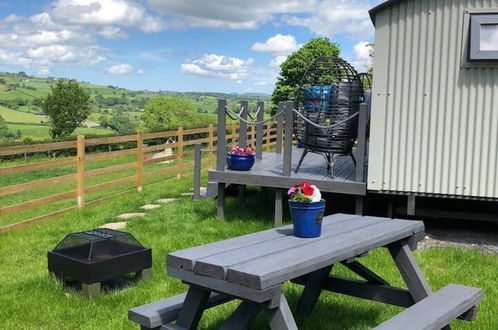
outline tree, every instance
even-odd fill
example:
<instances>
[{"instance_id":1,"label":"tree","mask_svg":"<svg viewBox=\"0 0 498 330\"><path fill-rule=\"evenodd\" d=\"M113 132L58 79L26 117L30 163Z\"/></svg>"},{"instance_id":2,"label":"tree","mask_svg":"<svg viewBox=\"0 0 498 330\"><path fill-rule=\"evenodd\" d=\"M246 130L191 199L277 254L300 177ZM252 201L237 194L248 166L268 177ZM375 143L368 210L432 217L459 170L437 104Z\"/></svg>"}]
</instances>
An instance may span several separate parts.
<instances>
[{"instance_id":1,"label":"tree","mask_svg":"<svg viewBox=\"0 0 498 330\"><path fill-rule=\"evenodd\" d=\"M127 134L135 132L136 126L135 124L131 122L129 118L121 112L119 111L111 117L108 123L108 126L117 131L118 133L123 134Z\"/></svg>"},{"instance_id":2,"label":"tree","mask_svg":"<svg viewBox=\"0 0 498 330\"><path fill-rule=\"evenodd\" d=\"M0 140L4 139L8 140L12 139L16 139L21 136L19 134L19 136L14 133L11 131L9 129L6 122L2 116L0 114Z\"/></svg>"},{"instance_id":3,"label":"tree","mask_svg":"<svg viewBox=\"0 0 498 330\"><path fill-rule=\"evenodd\" d=\"M142 118L147 130L152 131L158 131L176 128L180 126L190 126L195 120L194 106L189 101L176 97L166 96L160 95L162 96L157 96L152 99L146 104Z\"/></svg>"},{"instance_id":4,"label":"tree","mask_svg":"<svg viewBox=\"0 0 498 330\"><path fill-rule=\"evenodd\" d=\"M105 128L105 127L109 126L109 121L107 116L102 115L102 116L99 117L99 124L100 126Z\"/></svg>"},{"instance_id":5,"label":"tree","mask_svg":"<svg viewBox=\"0 0 498 330\"><path fill-rule=\"evenodd\" d=\"M51 121L51 126L50 133L53 138L69 135L77 128L80 123L86 119L90 112L90 94L74 80L67 80L59 79L55 86L51 86L51 91L42 101L42 108L44 113L48 115Z\"/></svg>"},{"instance_id":6,"label":"tree","mask_svg":"<svg viewBox=\"0 0 498 330\"><path fill-rule=\"evenodd\" d=\"M275 108L280 101L284 101L289 100L295 97L297 89L306 70L309 64L319 57L324 56L337 57L340 53L340 49L338 45L330 42L329 38L314 38L295 52L288 56L286 60L280 65L281 72L277 80L276 87L272 95L272 102Z\"/></svg>"}]
</instances>

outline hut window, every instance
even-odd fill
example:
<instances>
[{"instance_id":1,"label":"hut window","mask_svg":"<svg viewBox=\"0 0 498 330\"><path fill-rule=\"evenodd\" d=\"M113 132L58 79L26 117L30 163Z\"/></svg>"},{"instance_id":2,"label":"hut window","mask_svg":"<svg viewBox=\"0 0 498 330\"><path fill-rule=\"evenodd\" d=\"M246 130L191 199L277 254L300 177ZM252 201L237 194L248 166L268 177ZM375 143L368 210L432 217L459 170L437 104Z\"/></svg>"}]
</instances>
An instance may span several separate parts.
<instances>
[{"instance_id":1,"label":"hut window","mask_svg":"<svg viewBox=\"0 0 498 330\"><path fill-rule=\"evenodd\" d=\"M474 61L498 61L498 13L491 14L475 14L471 16L470 28L469 60Z\"/></svg>"}]
</instances>

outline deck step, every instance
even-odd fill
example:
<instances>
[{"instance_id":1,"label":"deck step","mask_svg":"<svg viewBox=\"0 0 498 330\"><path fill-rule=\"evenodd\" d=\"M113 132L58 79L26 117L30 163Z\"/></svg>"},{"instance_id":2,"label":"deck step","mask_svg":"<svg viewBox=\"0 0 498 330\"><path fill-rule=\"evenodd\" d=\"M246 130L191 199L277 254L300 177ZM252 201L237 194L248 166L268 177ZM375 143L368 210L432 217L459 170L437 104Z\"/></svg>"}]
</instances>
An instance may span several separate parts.
<instances>
[{"instance_id":1,"label":"deck step","mask_svg":"<svg viewBox=\"0 0 498 330\"><path fill-rule=\"evenodd\" d=\"M128 319L140 325L144 329L151 329L156 328L168 323L176 320L185 299L186 293L178 295L165 299L164 299L148 304L136 307L128 311ZM212 292L205 308L211 308L235 299L226 295Z\"/></svg>"},{"instance_id":2,"label":"deck step","mask_svg":"<svg viewBox=\"0 0 498 330\"><path fill-rule=\"evenodd\" d=\"M440 329L451 323L452 321L476 306L483 297L483 290L478 288L463 286L454 284L450 284L439 290L378 326L373 330L425 330Z\"/></svg>"}]
</instances>

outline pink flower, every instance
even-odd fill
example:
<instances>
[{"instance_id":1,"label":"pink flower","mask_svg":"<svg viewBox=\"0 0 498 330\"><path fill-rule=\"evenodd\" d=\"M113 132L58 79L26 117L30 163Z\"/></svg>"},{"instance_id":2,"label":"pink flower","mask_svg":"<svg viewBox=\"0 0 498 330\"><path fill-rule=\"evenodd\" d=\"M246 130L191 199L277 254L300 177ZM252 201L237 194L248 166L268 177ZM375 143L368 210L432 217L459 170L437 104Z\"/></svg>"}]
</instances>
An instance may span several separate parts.
<instances>
[{"instance_id":1,"label":"pink flower","mask_svg":"<svg viewBox=\"0 0 498 330\"><path fill-rule=\"evenodd\" d=\"M297 187L293 186L288 190L287 194L290 195L296 192L296 188Z\"/></svg>"}]
</instances>

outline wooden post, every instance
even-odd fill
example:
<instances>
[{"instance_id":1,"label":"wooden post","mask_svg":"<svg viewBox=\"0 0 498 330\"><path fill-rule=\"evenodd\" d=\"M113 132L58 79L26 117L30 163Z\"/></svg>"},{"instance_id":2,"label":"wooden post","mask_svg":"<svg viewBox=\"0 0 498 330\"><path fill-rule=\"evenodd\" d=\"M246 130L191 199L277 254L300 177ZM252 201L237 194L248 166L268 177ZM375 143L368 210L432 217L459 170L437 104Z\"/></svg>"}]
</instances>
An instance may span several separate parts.
<instances>
[{"instance_id":1,"label":"wooden post","mask_svg":"<svg viewBox=\"0 0 498 330\"><path fill-rule=\"evenodd\" d=\"M193 199L195 200L199 200L201 196L200 195L201 168L202 164L202 156L201 152L202 144L197 144L195 145L194 158L194 182Z\"/></svg>"},{"instance_id":2,"label":"wooden post","mask_svg":"<svg viewBox=\"0 0 498 330\"><path fill-rule=\"evenodd\" d=\"M247 145L248 129L248 124L241 120L239 126L239 140L238 144L242 147L246 147ZM245 201L246 191L246 186L244 185L240 185L239 188L239 194L238 198L239 204L240 206L244 205ZM248 108L248 101L240 101L240 105L242 109L241 116L241 118L246 119L247 121L249 109Z\"/></svg>"},{"instance_id":3,"label":"wooden post","mask_svg":"<svg viewBox=\"0 0 498 330\"><path fill-rule=\"evenodd\" d=\"M213 124L209 124L208 127L208 168L212 168L213 164L213 158L214 138L214 129Z\"/></svg>"},{"instance_id":4,"label":"wooden post","mask_svg":"<svg viewBox=\"0 0 498 330\"><path fill-rule=\"evenodd\" d=\"M231 126L231 130L230 128L231 134L230 133L231 139L231 144L234 145L235 145L235 143L237 136L237 127L235 123L232 123Z\"/></svg>"},{"instance_id":5,"label":"wooden post","mask_svg":"<svg viewBox=\"0 0 498 330\"><path fill-rule=\"evenodd\" d=\"M77 138L77 204L78 208L84 207L85 203L85 190L84 186L85 174L85 135L78 135Z\"/></svg>"},{"instance_id":6,"label":"wooden post","mask_svg":"<svg viewBox=\"0 0 498 330\"><path fill-rule=\"evenodd\" d=\"M226 157L226 110L225 108L227 103L225 99L218 99L218 110L217 143L217 160L216 171L225 171ZM218 182L217 211L217 216L222 219L224 218L225 192L225 182Z\"/></svg>"},{"instance_id":7,"label":"wooden post","mask_svg":"<svg viewBox=\"0 0 498 330\"><path fill-rule=\"evenodd\" d=\"M361 103L359 109L358 132L357 146L356 165L356 182L364 182L364 166L366 146L366 139L367 117L367 107L366 103Z\"/></svg>"},{"instance_id":8,"label":"wooden post","mask_svg":"<svg viewBox=\"0 0 498 330\"><path fill-rule=\"evenodd\" d=\"M179 127L178 130L177 137L178 135L177 142L177 166L178 170L177 177L181 178L183 174L183 127Z\"/></svg>"},{"instance_id":9,"label":"wooden post","mask_svg":"<svg viewBox=\"0 0 498 330\"><path fill-rule=\"evenodd\" d=\"M266 151L268 151L268 153L271 149L271 131L272 123L270 122L269 121L266 125L266 132L267 132L265 137Z\"/></svg>"},{"instance_id":10,"label":"wooden post","mask_svg":"<svg viewBox=\"0 0 498 330\"><path fill-rule=\"evenodd\" d=\"M142 131L138 131L136 141L137 139L136 156L136 183L137 191L141 192L143 189L143 168L144 164L143 143L143 133Z\"/></svg>"},{"instance_id":11,"label":"wooden post","mask_svg":"<svg viewBox=\"0 0 498 330\"><path fill-rule=\"evenodd\" d=\"M283 167L283 176L291 176L292 152L293 128L293 123L294 115L293 111L294 103L291 101L287 101L285 104L285 131L284 144Z\"/></svg>"},{"instance_id":12,"label":"wooden post","mask_svg":"<svg viewBox=\"0 0 498 330\"><path fill-rule=\"evenodd\" d=\"M284 122L284 115L280 115L277 119L277 125L276 146L276 153L282 153L283 132ZM277 113L280 113L284 108L284 103L279 101Z\"/></svg>"},{"instance_id":13,"label":"wooden post","mask_svg":"<svg viewBox=\"0 0 498 330\"><path fill-rule=\"evenodd\" d=\"M226 162L226 112L225 114L226 100L224 99L218 99L218 106L217 141L217 160L216 169L219 171L224 171Z\"/></svg>"},{"instance_id":14,"label":"wooden post","mask_svg":"<svg viewBox=\"0 0 498 330\"><path fill-rule=\"evenodd\" d=\"M244 147L246 147L247 143L247 125L244 121L240 121L239 128L239 146ZM240 101L240 105L242 109L241 116L243 119L247 120L248 114L248 101Z\"/></svg>"},{"instance_id":15,"label":"wooden post","mask_svg":"<svg viewBox=\"0 0 498 330\"><path fill-rule=\"evenodd\" d=\"M256 128L256 153L255 157L260 160L262 159L263 149L263 124L258 124ZM264 120L264 102L260 100L257 104L257 108L259 111L256 119L259 123L260 122Z\"/></svg>"}]
</instances>

